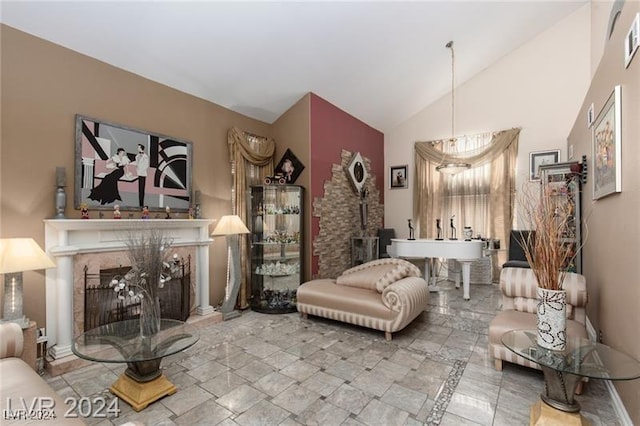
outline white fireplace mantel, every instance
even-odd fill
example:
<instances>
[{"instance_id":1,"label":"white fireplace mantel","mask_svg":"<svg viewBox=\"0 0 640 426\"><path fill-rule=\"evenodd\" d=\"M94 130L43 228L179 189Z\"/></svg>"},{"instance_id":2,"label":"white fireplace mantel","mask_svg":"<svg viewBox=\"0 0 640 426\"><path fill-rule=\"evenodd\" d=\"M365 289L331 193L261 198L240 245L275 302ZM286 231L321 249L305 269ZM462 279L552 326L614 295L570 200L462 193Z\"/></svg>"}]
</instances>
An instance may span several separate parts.
<instances>
[{"instance_id":1,"label":"white fireplace mantel","mask_svg":"<svg viewBox=\"0 0 640 426\"><path fill-rule=\"evenodd\" d=\"M92 219L88 220L76 219L45 219L45 250L56 261L57 267L46 271L46 309L47 331L49 346L53 345L50 352L54 359L72 355L71 348L73 336L73 256L85 253L95 253L126 250L125 233L150 227L164 230L167 235L173 239L172 247L196 246L195 278L196 314L206 315L214 312L209 303L209 245L211 241L209 227L213 220L207 219L146 219Z\"/></svg>"}]
</instances>

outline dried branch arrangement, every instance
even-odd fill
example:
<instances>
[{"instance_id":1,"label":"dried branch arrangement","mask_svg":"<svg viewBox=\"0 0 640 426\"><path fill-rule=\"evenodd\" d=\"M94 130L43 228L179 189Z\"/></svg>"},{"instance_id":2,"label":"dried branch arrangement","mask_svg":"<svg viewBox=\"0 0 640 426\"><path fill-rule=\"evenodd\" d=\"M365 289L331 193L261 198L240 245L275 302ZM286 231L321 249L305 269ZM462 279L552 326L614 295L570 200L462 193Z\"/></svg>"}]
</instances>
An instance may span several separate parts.
<instances>
[{"instance_id":1,"label":"dried branch arrangement","mask_svg":"<svg viewBox=\"0 0 640 426\"><path fill-rule=\"evenodd\" d=\"M530 229L535 230L535 237L530 233L528 237L520 236L527 241L521 241L525 255L538 282L540 288L552 290L561 290L566 273L566 267L575 258L577 251L573 244L566 240L570 229L569 223L574 217L574 206L554 192L550 185L542 185L538 192L530 189L524 191L521 198L522 214L524 218L524 222Z\"/></svg>"},{"instance_id":2,"label":"dried branch arrangement","mask_svg":"<svg viewBox=\"0 0 640 426\"><path fill-rule=\"evenodd\" d=\"M163 287L165 283L170 281L177 270L177 254L170 260L169 249L173 240L165 235L161 229L146 227L141 230L126 232L123 239L128 249L127 253L131 264L131 269L122 277L118 276L113 279L111 283L115 291L127 292L132 298L139 299L146 297L154 301L158 295L158 289Z\"/></svg>"}]
</instances>

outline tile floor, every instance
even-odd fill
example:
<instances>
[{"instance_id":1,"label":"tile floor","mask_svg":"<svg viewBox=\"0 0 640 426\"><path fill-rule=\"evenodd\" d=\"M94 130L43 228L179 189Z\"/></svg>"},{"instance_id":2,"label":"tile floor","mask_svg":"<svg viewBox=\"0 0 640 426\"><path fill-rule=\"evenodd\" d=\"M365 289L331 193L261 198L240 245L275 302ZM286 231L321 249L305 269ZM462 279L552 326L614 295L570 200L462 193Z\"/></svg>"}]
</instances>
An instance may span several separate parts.
<instances>
[{"instance_id":1,"label":"tile floor","mask_svg":"<svg viewBox=\"0 0 640 426\"><path fill-rule=\"evenodd\" d=\"M269 315L248 311L238 318L201 329L200 341L188 350L163 360L164 373L178 388L178 393L164 398L138 413L120 400L120 416L106 419L87 419L90 424L119 425L128 421L137 421L149 425L417 425L528 425L530 408L544 387L541 372L506 363L502 372L495 371L487 353L487 325L501 305L497 285L471 285L471 301L465 302L449 282L439 293L432 293L428 309L404 330L394 335L393 341L385 342L383 333L317 318L302 320L298 314ZM107 389L124 369L123 364L95 364L57 377L45 377L61 396L102 396L113 398ZM619 425L608 393L602 381L592 380L578 399L583 413L594 425Z\"/></svg>"}]
</instances>

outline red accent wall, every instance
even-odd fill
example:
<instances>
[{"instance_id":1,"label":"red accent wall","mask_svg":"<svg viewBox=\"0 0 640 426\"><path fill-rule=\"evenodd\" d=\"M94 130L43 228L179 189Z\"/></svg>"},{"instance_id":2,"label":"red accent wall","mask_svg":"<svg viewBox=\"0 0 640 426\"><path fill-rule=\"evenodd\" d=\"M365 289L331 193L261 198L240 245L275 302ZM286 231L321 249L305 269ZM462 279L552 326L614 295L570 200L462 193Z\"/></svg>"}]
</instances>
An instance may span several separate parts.
<instances>
[{"instance_id":1,"label":"red accent wall","mask_svg":"<svg viewBox=\"0 0 640 426\"><path fill-rule=\"evenodd\" d=\"M371 172L376 178L376 185L380 192L380 203L384 204L384 184L385 180L384 167L384 134L345 112L327 101L312 93L310 105L310 151L312 172L311 177L311 201L324 195L323 183L331 178L332 164L341 164L341 153L343 149L353 152L359 152L371 161ZM319 233L319 218L311 217L312 242ZM318 273L318 256L312 256L312 276Z\"/></svg>"}]
</instances>

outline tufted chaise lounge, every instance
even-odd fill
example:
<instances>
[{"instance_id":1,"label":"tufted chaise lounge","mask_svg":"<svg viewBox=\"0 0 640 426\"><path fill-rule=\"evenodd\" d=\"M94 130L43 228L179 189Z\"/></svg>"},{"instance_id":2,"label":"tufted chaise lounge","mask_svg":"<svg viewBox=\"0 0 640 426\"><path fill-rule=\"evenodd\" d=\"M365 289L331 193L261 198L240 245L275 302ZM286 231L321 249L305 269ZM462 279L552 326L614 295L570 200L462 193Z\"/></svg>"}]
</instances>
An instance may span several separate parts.
<instances>
[{"instance_id":1,"label":"tufted chaise lounge","mask_svg":"<svg viewBox=\"0 0 640 426\"><path fill-rule=\"evenodd\" d=\"M503 361L514 363L528 367L539 369L538 364L527 360L513 353L502 344L501 338L504 333L511 330L522 329L535 330L537 321L537 282L533 270L524 268L513 268L507 267L502 270L500 277L500 288L502 292L502 312L498 313L489 325L489 354L494 360L496 369L501 370ZM586 314L587 294L585 277L579 274L567 272L562 288L567 291L567 335L587 338L586 325Z\"/></svg>"},{"instance_id":2,"label":"tufted chaise lounge","mask_svg":"<svg viewBox=\"0 0 640 426\"><path fill-rule=\"evenodd\" d=\"M302 284L297 291L297 309L305 319L309 315L322 317L383 331L387 340L391 340L393 332L403 329L426 308L429 294L426 281L421 276L421 271L412 264L402 259L388 258L372 261L349 269L336 279L317 279Z\"/></svg>"}]
</instances>

